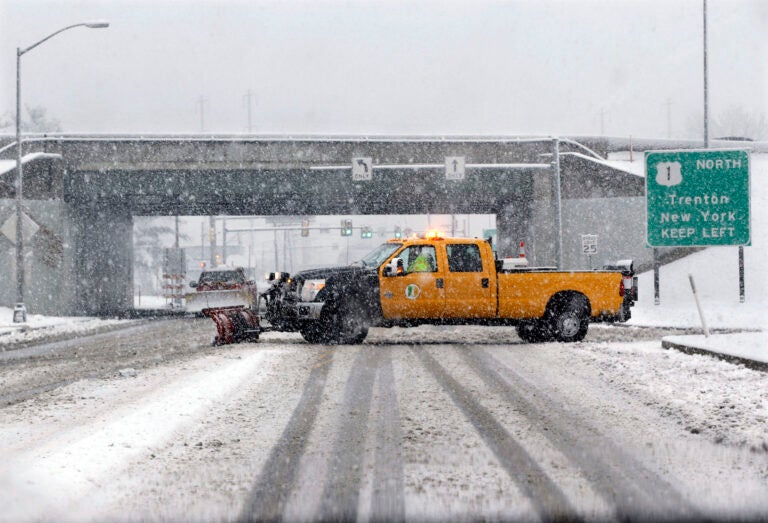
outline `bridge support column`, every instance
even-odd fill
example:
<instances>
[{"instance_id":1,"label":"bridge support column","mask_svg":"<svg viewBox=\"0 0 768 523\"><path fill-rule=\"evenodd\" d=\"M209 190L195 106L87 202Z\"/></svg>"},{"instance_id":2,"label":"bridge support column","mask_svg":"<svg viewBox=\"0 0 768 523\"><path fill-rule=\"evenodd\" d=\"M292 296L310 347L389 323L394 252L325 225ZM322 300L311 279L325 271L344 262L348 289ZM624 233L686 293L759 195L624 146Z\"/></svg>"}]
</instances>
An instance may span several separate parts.
<instances>
[{"instance_id":1,"label":"bridge support column","mask_svg":"<svg viewBox=\"0 0 768 523\"><path fill-rule=\"evenodd\" d=\"M133 306L133 218L129 210L109 208L111 209L82 210L77 214L75 238L75 270L77 285L77 313L87 315L116 315L128 312Z\"/></svg>"},{"instance_id":2,"label":"bridge support column","mask_svg":"<svg viewBox=\"0 0 768 523\"><path fill-rule=\"evenodd\" d=\"M71 208L59 199L46 200L24 200L23 207L26 222L24 248L25 277L24 286L24 300L29 313L49 315L76 315L75 299L74 244L73 232L76 222L71 213ZM4 225L4 231L11 231L10 235L0 234L0 267L5 277L0 279L0 304L12 308L15 302L16 264L14 227L8 220L15 221L14 200L0 198L0 225Z\"/></svg>"}]
</instances>

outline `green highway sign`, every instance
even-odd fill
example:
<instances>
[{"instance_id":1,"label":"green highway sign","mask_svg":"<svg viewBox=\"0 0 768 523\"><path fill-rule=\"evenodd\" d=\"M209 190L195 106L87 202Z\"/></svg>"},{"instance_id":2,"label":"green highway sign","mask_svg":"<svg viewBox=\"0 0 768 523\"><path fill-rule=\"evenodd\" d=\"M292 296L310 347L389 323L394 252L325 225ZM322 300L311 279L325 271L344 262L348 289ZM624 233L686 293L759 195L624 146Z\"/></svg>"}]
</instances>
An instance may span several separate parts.
<instances>
[{"instance_id":1,"label":"green highway sign","mask_svg":"<svg viewBox=\"0 0 768 523\"><path fill-rule=\"evenodd\" d=\"M647 242L651 247L750 245L750 205L749 182L750 158L747 150L689 150L685 151L649 151L645 152L646 182Z\"/></svg>"}]
</instances>

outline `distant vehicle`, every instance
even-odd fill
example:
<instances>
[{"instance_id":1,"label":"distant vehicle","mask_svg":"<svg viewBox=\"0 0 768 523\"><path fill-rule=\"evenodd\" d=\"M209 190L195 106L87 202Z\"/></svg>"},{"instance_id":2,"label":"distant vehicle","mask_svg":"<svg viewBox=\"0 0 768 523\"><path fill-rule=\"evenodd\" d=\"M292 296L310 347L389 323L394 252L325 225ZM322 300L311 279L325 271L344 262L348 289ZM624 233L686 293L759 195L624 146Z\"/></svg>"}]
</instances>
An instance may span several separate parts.
<instances>
[{"instance_id":1,"label":"distant vehicle","mask_svg":"<svg viewBox=\"0 0 768 523\"><path fill-rule=\"evenodd\" d=\"M191 281L190 286L196 291L185 295L187 312L201 313L204 309L225 307L244 306L250 308L258 304L258 293L255 281L247 279L243 268L239 267L220 266L212 269L204 270L197 281Z\"/></svg>"}]
</instances>

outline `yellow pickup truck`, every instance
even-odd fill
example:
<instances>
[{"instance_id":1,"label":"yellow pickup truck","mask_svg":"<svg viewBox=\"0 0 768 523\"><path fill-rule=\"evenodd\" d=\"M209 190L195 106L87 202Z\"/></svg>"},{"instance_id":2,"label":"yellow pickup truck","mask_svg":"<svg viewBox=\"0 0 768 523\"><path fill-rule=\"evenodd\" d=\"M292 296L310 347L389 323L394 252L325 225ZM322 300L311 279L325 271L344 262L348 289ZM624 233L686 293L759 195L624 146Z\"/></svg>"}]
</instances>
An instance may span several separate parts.
<instances>
[{"instance_id":1,"label":"yellow pickup truck","mask_svg":"<svg viewBox=\"0 0 768 523\"><path fill-rule=\"evenodd\" d=\"M623 322L629 319L631 307L637 299L637 280L630 260L619 262L601 270L581 271L558 271L552 268L532 268L521 257L497 261L489 241L480 239L444 238L434 234L420 238L389 240L358 262L346 267L307 270L291 275L277 273L270 275L274 285L263 295L266 300L266 319L274 330L299 331L306 340L313 343L360 343L367 335L369 327L413 326L427 323L448 324L515 325L519 336L527 342L557 341L570 342L583 340L591 321Z\"/></svg>"}]
</instances>

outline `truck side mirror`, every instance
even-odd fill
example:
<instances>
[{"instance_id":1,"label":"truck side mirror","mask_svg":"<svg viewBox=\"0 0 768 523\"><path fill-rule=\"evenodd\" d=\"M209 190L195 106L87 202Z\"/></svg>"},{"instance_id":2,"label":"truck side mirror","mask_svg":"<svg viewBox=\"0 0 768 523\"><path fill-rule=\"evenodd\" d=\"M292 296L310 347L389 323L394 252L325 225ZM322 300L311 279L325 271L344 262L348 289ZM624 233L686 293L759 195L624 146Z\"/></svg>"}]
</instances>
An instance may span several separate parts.
<instances>
[{"instance_id":1,"label":"truck side mirror","mask_svg":"<svg viewBox=\"0 0 768 523\"><path fill-rule=\"evenodd\" d=\"M198 282L196 281L190 281L189 286L192 288L197 288L198 284Z\"/></svg>"}]
</instances>

